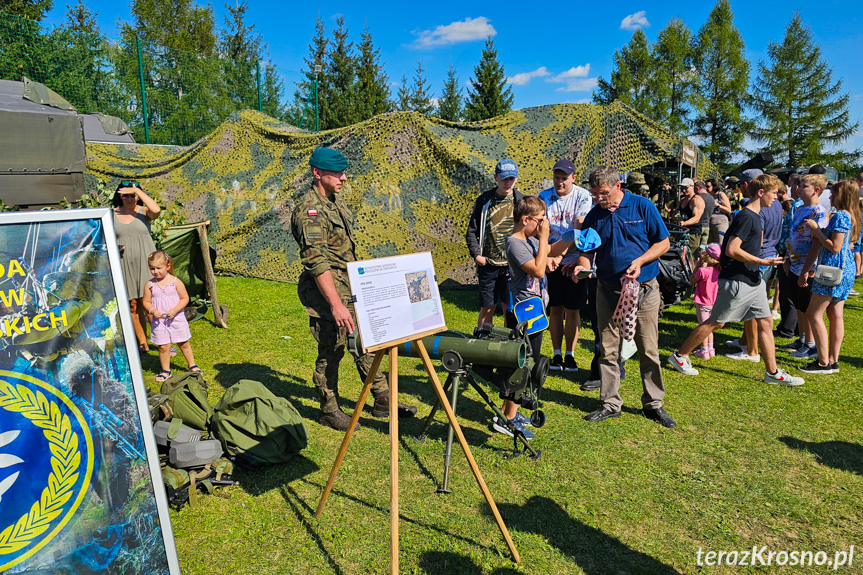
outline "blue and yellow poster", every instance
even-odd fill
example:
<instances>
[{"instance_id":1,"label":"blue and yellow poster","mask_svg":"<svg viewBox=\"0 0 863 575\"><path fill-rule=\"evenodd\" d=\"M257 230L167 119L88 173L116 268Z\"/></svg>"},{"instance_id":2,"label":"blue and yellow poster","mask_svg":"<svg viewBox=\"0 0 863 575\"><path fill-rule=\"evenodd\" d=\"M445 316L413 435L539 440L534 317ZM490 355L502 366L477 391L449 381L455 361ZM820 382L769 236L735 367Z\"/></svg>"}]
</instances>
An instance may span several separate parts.
<instances>
[{"instance_id":1,"label":"blue and yellow poster","mask_svg":"<svg viewBox=\"0 0 863 575\"><path fill-rule=\"evenodd\" d=\"M149 427L146 395L133 336L128 346L123 334L133 334L109 209L0 214L0 573L119 574L166 574L179 572L156 450Z\"/></svg>"}]
</instances>

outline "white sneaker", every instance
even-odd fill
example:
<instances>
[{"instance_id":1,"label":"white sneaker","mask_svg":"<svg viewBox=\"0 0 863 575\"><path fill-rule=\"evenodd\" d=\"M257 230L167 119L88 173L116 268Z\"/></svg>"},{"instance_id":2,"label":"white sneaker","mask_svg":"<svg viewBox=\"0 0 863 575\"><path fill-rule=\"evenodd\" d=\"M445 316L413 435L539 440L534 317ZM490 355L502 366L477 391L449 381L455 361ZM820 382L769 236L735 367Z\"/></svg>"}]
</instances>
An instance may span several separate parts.
<instances>
[{"instance_id":1,"label":"white sneaker","mask_svg":"<svg viewBox=\"0 0 863 575\"><path fill-rule=\"evenodd\" d=\"M766 372L765 374L763 382L770 384L790 386L794 387L804 385L804 378L793 376L781 369L778 369L776 373L772 375Z\"/></svg>"},{"instance_id":2,"label":"white sneaker","mask_svg":"<svg viewBox=\"0 0 863 575\"><path fill-rule=\"evenodd\" d=\"M725 356L731 359L748 361L756 363L760 362L761 360L760 354L758 354L751 356L745 350L740 352L732 354L725 354Z\"/></svg>"},{"instance_id":3,"label":"white sneaker","mask_svg":"<svg viewBox=\"0 0 863 575\"><path fill-rule=\"evenodd\" d=\"M668 359L668 363L677 371L686 375L698 375L699 371L693 368L689 358L678 356L675 351Z\"/></svg>"},{"instance_id":4,"label":"white sneaker","mask_svg":"<svg viewBox=\"0 0 863 575\"><path fill-rule=\"evenodd\" d=\"M741 344L739 339L735 339L731 340L727 340L726 345L737 348L744 351L746 350L746 346L742 344Z\"/></svg>"}]
</instances>

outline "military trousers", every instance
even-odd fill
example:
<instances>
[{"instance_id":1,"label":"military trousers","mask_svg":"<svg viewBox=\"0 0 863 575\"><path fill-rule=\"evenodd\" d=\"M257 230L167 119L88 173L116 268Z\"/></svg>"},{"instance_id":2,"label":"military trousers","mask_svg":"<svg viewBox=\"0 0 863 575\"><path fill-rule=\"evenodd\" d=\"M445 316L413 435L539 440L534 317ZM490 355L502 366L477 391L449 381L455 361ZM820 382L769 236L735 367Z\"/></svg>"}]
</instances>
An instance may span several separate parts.
<instances>
[{"instance_id":1,"label":"military trousers","mask_svg":"<svg viewBox=\"0 0 863 575\"><path fill-rule=\"evenodd\" d=\"M318 346L318 353L312 378L319 398L322 413L331 413L339 409L339 391L338 386L340 362L345 353L345 347L348 333L346 328L338 326L333 320L329 319L310 317L310 330ZM357 370L361 380L364 384L371 369L373 358L372 354L364 354L354 359ZM371 390L375 395L388 390L388 382L379 369L374 377ZM351 306L351 311L355 325L357 321L354 311Z\"/></svg>"}]
</instances>

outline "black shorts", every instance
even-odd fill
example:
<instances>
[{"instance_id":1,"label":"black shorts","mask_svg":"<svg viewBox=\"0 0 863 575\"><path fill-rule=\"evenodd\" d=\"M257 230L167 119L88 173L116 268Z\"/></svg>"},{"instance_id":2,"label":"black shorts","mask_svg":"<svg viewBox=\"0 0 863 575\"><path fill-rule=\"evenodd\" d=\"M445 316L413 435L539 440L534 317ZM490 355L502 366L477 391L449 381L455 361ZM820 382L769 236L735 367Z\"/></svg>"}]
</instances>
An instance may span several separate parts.
<instances>
[{"instance_id":1,"label":"black shorts","mask_svg":"<svg viewBox=\"0 0 863 575\"><path fill-rule=\"evenodd\" d=\"M547 287L549 298L549 307L554 307L563 306L568 310L578 310L586 305L587 299L587 295L586 282L582 281L574 283L571 278L563 275L559 268L554 271L546 274Z\"/></svg>"},{"instance_id":2,"label":"black shorts","mask_svg":"<svg viewBox=\"0 0 863 575\"><path fill-rule=\"evenodd\" d=\"M509 303L509 285L508 270L507 266L500 266L486 265L484 266L477 266L477 271L479 290L479 303L482 308L495 306L499 303L503 302L507 307Z\"/></svg>"},{"instance_id":3,"label":"black shorts","mask_svg":"<svg viewBox=\"0 0 863 575\"><path fill-rule=\"evenodd\" d=\"M799 287L798 282L799 276L789 272L788 274L789 280L790 293L789 295L795 309L804 313L807 311L811 298L811 290L809 286L805 287Z\"/></svg>"}]
</instances>

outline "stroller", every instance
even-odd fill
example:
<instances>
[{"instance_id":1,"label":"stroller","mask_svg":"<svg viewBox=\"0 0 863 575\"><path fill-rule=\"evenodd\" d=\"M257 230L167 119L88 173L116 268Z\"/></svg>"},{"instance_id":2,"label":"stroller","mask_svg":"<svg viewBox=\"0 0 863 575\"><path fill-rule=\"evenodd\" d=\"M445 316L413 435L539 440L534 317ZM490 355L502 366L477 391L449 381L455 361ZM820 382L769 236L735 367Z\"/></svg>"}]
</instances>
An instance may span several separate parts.
<instances>
[{"instance_id":1,"label":"stroller","mask_svg":"<svg viewBox=\"0 0 863 575\"><path fill-rule=\"evenodd\" d=\"M694 261L688 245L689 237L687 229L676 224L666 223L670 236L670 249L659 258L659 274L657 278L660 288L663 310L688 299L694 294L694 286L690 284L690 279L694 269Z\"/></svg>"}]
</instances>

